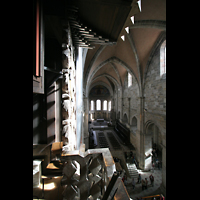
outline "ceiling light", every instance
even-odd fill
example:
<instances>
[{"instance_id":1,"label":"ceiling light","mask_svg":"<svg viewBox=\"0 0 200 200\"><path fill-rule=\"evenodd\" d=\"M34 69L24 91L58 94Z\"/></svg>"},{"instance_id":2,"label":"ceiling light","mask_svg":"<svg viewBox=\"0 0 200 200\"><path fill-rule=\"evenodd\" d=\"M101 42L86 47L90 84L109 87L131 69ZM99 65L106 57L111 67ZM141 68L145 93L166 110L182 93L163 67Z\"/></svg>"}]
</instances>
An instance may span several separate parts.
<instances>
[{"instance_id":1,"label":"ceiling light","mask_svg":"<svg viewBox=\"0 0 200 200\"><path fill-rule=\"evenodd\" d=\"M141 0L140 0L137 2L141 13Z\"/></svg>"},{"instance_id":2,"label":"ceiling light","mask_svg":"<svg viewBox=\"0 0 200 200\"><path fill-rule=\"evenodd\" d=\"M121 38L124 42L125 40L125 36L123 35L122 34Z\"/></svg>"},{"instance_id":3,"label":"ceiling light","mask_svg":"<svg viewBox=\"0 0 200 200\"><path fill-rule=\"evenodd\" d=\"M134 16L133 16L130 18L133 24L134 24Z\"/></svg>"},{"instance_id":4,"label":"ceiling light","mask_svg":"<svg viewBox=\"0 0 200 200\"><path fill-rule=\"evenodd\" d=\"M125 29L128 34L129 34L129 27L126 27Z\"/></svg>"}]
</instances>

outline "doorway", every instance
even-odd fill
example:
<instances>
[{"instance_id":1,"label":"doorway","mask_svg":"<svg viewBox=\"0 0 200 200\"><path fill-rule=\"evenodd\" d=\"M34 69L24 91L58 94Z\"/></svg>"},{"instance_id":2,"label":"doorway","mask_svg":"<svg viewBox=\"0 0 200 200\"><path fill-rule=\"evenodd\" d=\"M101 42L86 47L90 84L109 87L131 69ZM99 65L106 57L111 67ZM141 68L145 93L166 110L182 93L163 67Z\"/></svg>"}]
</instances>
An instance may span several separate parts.
<instances>
[{"instance_id":1,"label":"doorway","mask_svg":"<svg viewBox=\"0 0 200 200\"><path fill-rule=\"evenodd\" d=\"M149 169L153 166L152 165L153 162L156 168L160 168L161 166L162 157L162 153L161 142L162 144L161 138L161 134L159 130L159 129L156 124L152 122L148 122L146 125L145 138L144 142L145 158L145 169ZM160 162L158 167L158 161Z\"/></svg>"}]
</instances>

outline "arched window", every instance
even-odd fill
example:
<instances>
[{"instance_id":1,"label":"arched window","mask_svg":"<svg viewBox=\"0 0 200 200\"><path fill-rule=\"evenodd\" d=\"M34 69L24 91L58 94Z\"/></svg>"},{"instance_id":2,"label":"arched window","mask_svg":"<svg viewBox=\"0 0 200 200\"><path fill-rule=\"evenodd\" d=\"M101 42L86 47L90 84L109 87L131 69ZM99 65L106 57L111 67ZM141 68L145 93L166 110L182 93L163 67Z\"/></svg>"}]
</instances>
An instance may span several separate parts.
<instances>
[{"instance_id":1,"label":"arched window","mask_svg":"<svg viewBox=\"0 0 200 200\"><path fill-rule=\"evenodd\" d=\"M97 100L96 103L96 110L101 110L101 100Z\"/></svg>"},{"instance_id":2,"label":"arched window","mask_svg":"<svg viewBox=\"0 0 200 200\"><path fill-rule=\"evenodd\" d=\"M166 39L162 44L160 50L160 76L164 76L162 75L166 74Z\"/></svg>"},{"instance_id":3,"label":"arched window","mask_svg":"<svg viewBox=\"0 0 200 200\"><path fill-rule=\"evenodd\" d=\"M94 101L92 99L91 104L91 110L94 110Z\"/></svg>"},{"instance_id":4,"label":"arched window","mask_svg":"<svg viewBox=\"0 0 200 200\"><path fill-rule=\"evenodd\" d=\"M109 101L108 106L108 111L111 111L111 101Z\"/></svg>"},{"instance_id":5,"label":"arched window","mask_svg":"<svg viewBox=\"0 0 200 200\"><path fill-rule=\"evenodd\" d=\"M128 74L128 86L129 88L132 84L132 76L129 72Z\"/></svg>"},{"instance_id":6,"label":"arched window","mask_svg":"<svg viewBox=\"0 0 200 200\"><path fill-rule=\"evenodd\" d=\"M103 105L103 110L107 110L107 100L104 100Z\"/></svg>"}]
</instances>

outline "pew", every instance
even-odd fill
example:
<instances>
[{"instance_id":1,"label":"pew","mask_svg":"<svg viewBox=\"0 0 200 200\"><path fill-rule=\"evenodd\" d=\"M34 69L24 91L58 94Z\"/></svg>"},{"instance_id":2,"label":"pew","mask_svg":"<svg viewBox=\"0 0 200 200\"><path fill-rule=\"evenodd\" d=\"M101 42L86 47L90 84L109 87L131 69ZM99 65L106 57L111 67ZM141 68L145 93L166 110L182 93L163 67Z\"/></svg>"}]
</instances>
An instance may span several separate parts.
<instances>
[{"instance_id":1,"label":"pew","mask_svg":"<svg viewBox=\"0 0 200 200\"><path fill-rule=\"evenodd\" d=\"M130 144L130 131L126 126L119 122L121 121L117 120L116 121L115 130L118 135L121 139L123 143L127 145Z\"/></svg>"}]
</instances>

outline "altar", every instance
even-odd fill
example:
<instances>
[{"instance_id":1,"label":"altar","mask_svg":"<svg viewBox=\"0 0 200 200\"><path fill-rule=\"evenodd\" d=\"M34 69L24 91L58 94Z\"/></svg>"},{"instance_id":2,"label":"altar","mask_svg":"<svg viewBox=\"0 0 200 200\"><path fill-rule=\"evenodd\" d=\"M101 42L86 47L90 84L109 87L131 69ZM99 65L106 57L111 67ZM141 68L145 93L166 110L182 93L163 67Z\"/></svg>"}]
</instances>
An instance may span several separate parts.
<instances>
[{"instance_id":1,"label":"altar","mask_svg":"<svg viewBox=\"0 0 200 200\"><path fill-rule=\"evenodd\" d=\"M104 119L98 119L95 121L100 122L104 122Z\"/></svg>"}]
</instances>

